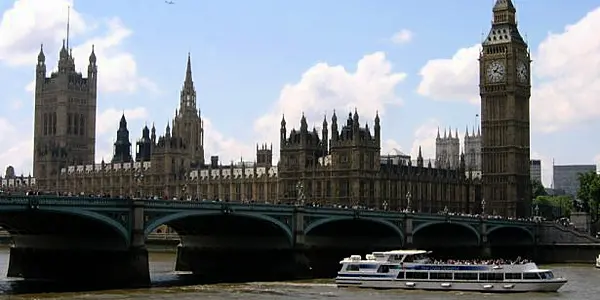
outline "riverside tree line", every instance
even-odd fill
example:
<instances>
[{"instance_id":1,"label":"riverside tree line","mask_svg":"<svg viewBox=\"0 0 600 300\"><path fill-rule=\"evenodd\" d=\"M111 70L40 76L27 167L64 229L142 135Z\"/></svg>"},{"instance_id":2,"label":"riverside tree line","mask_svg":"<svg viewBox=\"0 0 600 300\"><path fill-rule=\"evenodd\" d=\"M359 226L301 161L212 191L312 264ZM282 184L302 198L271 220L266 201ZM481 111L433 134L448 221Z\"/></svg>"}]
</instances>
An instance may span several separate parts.
<instances>
[{"instance_id":1,"label":"riverside tree line","mask_svg":"<svg viewBox=\"0 0 600 300\"><path fill-rule=\"evenodd\" d=\"M576 211L586 212L590 213L592 223L598 222L600 214L600 175L592 170L591 172L579 174L579 188L575 199L570 195L549 195L540 181L532 181L532 187L533 205L538 207L539 215L551 220L566 217L570 217L571 212Z\"/></svg>"}]
</instances>

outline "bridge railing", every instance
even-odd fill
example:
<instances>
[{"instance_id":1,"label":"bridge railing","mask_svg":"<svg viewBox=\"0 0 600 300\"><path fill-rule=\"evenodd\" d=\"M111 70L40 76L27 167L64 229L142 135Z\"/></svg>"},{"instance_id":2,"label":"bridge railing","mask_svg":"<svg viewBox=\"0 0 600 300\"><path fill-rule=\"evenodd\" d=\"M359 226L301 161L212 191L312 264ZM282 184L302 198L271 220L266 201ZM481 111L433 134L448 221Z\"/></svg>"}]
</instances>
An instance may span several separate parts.
<instances>
[{"instance_id":1,"label":"bridge railing","mask_svg":"<svg viewBox=\"0 0 600 300\"><path fill-rule=\"evenodd\" d=\"M151 208L209 208L218 209L226 207L231 208L242 207L246 210L269 210L273 209L280 210L292 210L297 207L292 205L278 204L254 203L235 202L215 201L208 200L198 201L172 200L143 200L146 207Z\"/></svg>"},{"instance_id":2,"label":"bridge railing","mask_svg":"<svg viewBox=\"0 0 600 300\"><path fill-rule=\"evenodd\" d=\"M8 195L4 194L0 196L0 204L9 205L52 205L82 205L105 206L114 207L123 206L127 206L131 204L131 199L125 199L104 198L96 197L66 197L42 195Z\"/></svg>"},{"instance_id":3,"label":"bridge railing","mask_svg":"<svg viewBox=\"0 0 600 300\"><path fill-rule=\"evenodd\" d=\"M484 216L455 214L451 213L443 214L369 209L360 207L338 207L316 206L307 205L299 206L287 204L273 204L258 202L230 202L206 200L196 201L136 199L143 201L146 208L178 209L185 208L233 210L240 208L246 210L269 211L290 211L300 209L314 213L335 214L337 213L345 215L349 213L360 215L373 215L394 217L395 216L411 216L414 218L433 219L447 219L464 221L483 220L490 223L495 223L504 224L508 223L515 224L531 224L532 220L516 220L500 218L496 218L492 216ZM130 206L135 199L106 198L102 197L72 196L38 195L20 195L0 194L0 205L32 205L37 206L42 205L75 206L79 205L88 206L117 207Z\"/></svg>"}]
</instances>

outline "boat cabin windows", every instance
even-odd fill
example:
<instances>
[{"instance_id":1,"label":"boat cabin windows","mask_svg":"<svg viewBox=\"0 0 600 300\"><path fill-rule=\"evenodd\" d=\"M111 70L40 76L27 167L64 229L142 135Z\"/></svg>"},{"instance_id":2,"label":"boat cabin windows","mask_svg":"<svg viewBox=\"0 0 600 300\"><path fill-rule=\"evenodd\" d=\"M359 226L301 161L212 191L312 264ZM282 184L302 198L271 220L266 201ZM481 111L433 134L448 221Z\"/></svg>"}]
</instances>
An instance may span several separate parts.
<instances>
[{"instance_id":1,"label":"boat cabin windows","mask_svg":"<svg viewBox=\"0 0 600 300\"><path fill-rule=\"evenodd\" d=\"M359 265L355 264L350 264L346 266L346 271L360 271L360 269Z\"/></svg>"},{"instance_id":2,"label":"boat cabin windows","mask_svg":"<svg viewBox=\"0 0 600 300\"><path fill-rule=\"evenodd\" d=\"M391 269L392 270L398 269L401 268L397 265L380 265L377 271L379 273L389 273Z\"/></svg>"},{"instance_id":3,"label":"boat cabin windows","mask_svg":"<svg viewBox=\"0 0 600 300\"><path fill-rule=\"evenodd\" d=\"M406 255L403 261L405 263L409 263L428 260L428 258L426 254L416 254L412 255Z\"/></svg>"},{"instance_id":4,"label":"boat cabin windows","mask_svg":"<svg viewBox=\"0 0 600 300\"><path fill-rule=\"evenodd\" d=\"M500 281L504 280L504 274L502 273L496 273L486 272L484 273L479 273L479 280L482 281Z\"/></svg>"},{"instance_id":5,"label":"boat cabin windows","mask_svg":"<svg viewBox=\"0 0 600 300\"><path fill-rule=\"evenodd\" d=\"M542 272L540 273L540 277L543 279L553 279L554 277L553 273L550 271L545 271L547 272Z\"/></svg>"},{"instance_id":6,"label":"boat cabin windows","mask_svg":"<svg viewBox=\"0 0 600 300\"><path fill-rule=\"evenodd\" d=\"M396 278L399 279L405 279L405 272L401 272L403 271L399 272Z\"/></svg>"},{"instance_id":7,"label":"boat cabin windows","mask_svg":"<svg viewBox=\"0 0 600 300\"><path fill-rule=\"evenodd\" d=\"M539 274L535 272L526 272L528 273L523 273L523 279L526 280L539 280L540 278Z\"/></svg>"},{"instance_id":8,"label":"boat cabin windows","mask_svg":"<svg viewBox=\"0 0 600 300\"><path fill-rule=\"evenodd\" d=\"M428 272L406 272L405 277L406 275L406 279L428 279Z\"/></svg>"},{"instance_id":9,"label":"boat cabin windows","mask_svg":"<svg viewBox=\"0 0 600 300\"><path fill-rule=\"evenodd\" d=\"M521 273L505 273L505 280L521 280L522 278Z\"/></svg>"},{"instance_id":10,"label":"boat cabin windows","mask_svg":"<svg viewBox=\"0 0 600 300\"><path fill-rule=\"evenodd\" d=\"M456 280L460 280L477 281L478 279L478 273L466 272L458 272L454 274L454 279Z\"/></svg>"},{"instance_id":11,"label":"boat cabin windows","mask_svg":"<svg viewBox=\"0 0 600 300\"><path fill-rule=\"evenodd\" d=\"M430 279L435 280L452 280L453 278L453 273L449 272L431 272L430 275Z\"/></svg>"},{"instance_id":12,"label":"boat cabin windows","mask_svg":"<svg viewBox=\"0 0 600 300\"><path fill-rule=\"evenodd\" d=\"M370 270L368 269L373 270L378 268L378 265L376 264L348 264L346 267L346 271L353 271Z\"/></svg>"}]
</instances>

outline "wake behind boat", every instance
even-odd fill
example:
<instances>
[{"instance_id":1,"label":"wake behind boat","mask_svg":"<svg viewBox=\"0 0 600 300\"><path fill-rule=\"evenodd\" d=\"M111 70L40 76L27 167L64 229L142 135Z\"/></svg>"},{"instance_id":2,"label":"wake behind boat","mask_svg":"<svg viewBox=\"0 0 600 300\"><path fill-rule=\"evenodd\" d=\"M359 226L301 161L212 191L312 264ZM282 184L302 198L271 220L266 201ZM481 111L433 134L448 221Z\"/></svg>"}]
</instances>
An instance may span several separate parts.
<instances>
[{"instance_id":1,"label":"wake behind boat","mask_svg":"<svg viewBox=\"0 0 600 300\"><path fill-rule=\"evenodd\" d=\"M428 256L431 252L420 250L397 250L385 252L374 252L363 259L360 255L353 255L341 261L342 267L336 278L337 287L352 287L390 289L445 290L456 291L499 292L507 293L524 292L556 292L568 281L564 278L555 277L551 270L539 269L535 263L521 260L510 263L501 260L493 261L469 262L454 261L438 262L432 261Z\"/></svg>"}]
</instances>

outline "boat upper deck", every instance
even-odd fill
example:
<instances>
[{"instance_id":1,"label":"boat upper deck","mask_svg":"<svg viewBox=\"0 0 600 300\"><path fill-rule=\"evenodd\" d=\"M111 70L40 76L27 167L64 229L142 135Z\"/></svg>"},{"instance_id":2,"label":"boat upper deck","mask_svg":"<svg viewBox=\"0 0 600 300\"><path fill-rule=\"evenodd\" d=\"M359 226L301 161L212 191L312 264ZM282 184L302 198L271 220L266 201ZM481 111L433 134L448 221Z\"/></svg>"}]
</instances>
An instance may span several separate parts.
<instances>
[{"instance_id":1,"label":"boat upper deck","mask_svg":"<svg viewBox=\"0 0 600 300\"><path fill-rule=\"evenodd\" d=\"M542 272L546 270L539 270L535 263L519 258L511 261L502 259L490 260L436 260L429 258L430 251L420 250L393 250L395 251L375 252L366 255L364 260L360 255L353 255L341 261L340 264L355 264L360 265L360 269L366 270L371 269L377 269L379 265L386 264L393 264L400 265L402 269L411 270L430 271L434 270L455 271L484 271L488 272L492 271L505 272Z\"/></svg>"}]
</instances>

